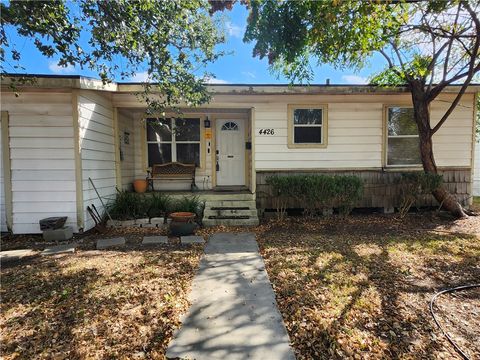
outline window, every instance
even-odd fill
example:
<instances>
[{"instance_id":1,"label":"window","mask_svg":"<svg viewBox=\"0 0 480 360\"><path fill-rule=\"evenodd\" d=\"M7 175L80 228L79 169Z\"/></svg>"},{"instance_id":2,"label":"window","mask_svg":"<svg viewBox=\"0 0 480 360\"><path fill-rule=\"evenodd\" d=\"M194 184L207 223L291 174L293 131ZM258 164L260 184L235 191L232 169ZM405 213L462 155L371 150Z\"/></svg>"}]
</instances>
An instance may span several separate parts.
<instances>
[{"instance_id":1,"label":"window","mask_svg":"<svg viewBox=\"0 0 480 360\"><path fill-rule=\"evenodd\" d=\"M419 139L418 132L413 113L413 108L403 107L387 107L387 165L417 165L421 164L419 148Z\"/></svg>"},{"instance_id":2,"label":"window","mask_svg":"<svg viewBox=\"0 0 480 360\"><path fill-rule=\"evenodd\" d=\"M233 122L228 122L224 124L221 129L223 131L238 131L238 127L237 123Z\"/></svg>"},{"instance_id":3,"label":"window","mask_svg":"<svg viewBox=\"0 0 480 360\"><path fill-rule=\"evenodd\" d=\"M200 165L200 118L155 119L151 118L147 120L147 140L148 166L155 164L161 164L170 162L195 163L198 168Z\"/></svg>"},{"instance_id":4,"label":"window","mask_svg":"<svg viewBox=\"0 0 480 360\"><path fill-rule=\"evenodd\" d=\"M302 106L291 105L289 108L289 147L325 147L327 138L326 117L326 107L322 106Z\"/></svg>"}]
</instances>

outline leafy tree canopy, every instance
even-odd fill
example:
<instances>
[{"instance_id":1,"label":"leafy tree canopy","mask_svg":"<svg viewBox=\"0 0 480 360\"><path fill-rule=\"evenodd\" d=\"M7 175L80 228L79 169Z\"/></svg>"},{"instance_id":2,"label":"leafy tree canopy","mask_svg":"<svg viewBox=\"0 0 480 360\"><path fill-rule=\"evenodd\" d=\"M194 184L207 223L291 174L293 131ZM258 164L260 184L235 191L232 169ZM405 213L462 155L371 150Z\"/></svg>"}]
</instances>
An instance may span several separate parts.
<instances>
[{"instance_id":1,"label":"leafy tree canopy","mask_svg":"<svg viewBox=\"0 0 480 360\"><path fill-rule=\"evenodd\" d=\"M250 14L244 40L255 42L254 56L267 57L273 67L294 81L311 80L313 73L311 60L315 59L320 63L329 63L341 68L362 68L374 52L380 52L387 60L388 70L376 77L374 82L392 85L405 84L414 80L430 81L446 85L468 79L471 70L474 76L480 69L480 59L478 50L480 1L476 0L396 0L362 1L352 0L304 1L251 0L250 5Z\"/></svg>"},{"instance_id":2,"label":"leafy tree canopy","mask_svg":"<svg viewBox=\"0 0 480 360\"><path fill-rule=\"evenodd\" d=\"M21 70L22 55L17 43L10 43L8 35L9 31L15 31L21 36L32 39L36 48L46 57L58 59L58 64L65 67L71 65L92 70L98 73L105 84L116 77L127 80L137 73L146 71L145 91L141 95L152 107L160 109L184 102L190 105L197 105L209 99L203 82L212 75L205 71L206 66L223 54L214 47L225 40L220 32L219 28L208 12L209 8L207 0L176 0L162 1L140 0L133 1L121 0L112 1L104 0L78 0L74 3L63 0L55 1L13 1L1 3L0 58L2 75ZM153 89L165 95L160 98L151 96Z\"/></svg>"}]
</instances>

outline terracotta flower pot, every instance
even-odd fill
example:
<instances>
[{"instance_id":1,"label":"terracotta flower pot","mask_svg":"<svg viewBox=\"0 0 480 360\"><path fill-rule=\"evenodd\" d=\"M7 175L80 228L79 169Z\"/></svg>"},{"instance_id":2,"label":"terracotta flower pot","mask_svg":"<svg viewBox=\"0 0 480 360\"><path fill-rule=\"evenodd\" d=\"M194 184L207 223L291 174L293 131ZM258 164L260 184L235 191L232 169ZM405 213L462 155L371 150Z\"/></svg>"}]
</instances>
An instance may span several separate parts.
<instances>
[{"instance_id":1,"label":"terracotta flower pot","mask_svg":"<svg viewBox=\"0 0 480 360\"><path fill-rule=\"evenodd\" d=\"M140 193L145 193L147 189L147 180L143 179L137 179L133 181L133 184L135 192Z\"/></svg>"},{"instance_id":2,"label":"terracotta flower pot","mask_svg":"<svg viewBox=\"0 0 480 360\"><path fill-rule=\"evenodd\" d=\"M193 222L196 216L196 214L195 213L187 212L176 212L170 214L170 218L172 219L172 222L183 223L188 223Z\"/></svg>"}]
</instances>

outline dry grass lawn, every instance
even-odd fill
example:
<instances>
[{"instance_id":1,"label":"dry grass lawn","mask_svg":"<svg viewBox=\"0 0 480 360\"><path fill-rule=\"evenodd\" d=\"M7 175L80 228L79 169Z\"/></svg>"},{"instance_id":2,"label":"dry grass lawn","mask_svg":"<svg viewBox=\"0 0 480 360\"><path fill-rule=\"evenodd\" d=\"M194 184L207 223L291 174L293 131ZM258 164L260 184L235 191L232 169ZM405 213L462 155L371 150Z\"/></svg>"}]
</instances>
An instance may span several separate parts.
<instances>
[{"instance_id":1,"label":"dry grass lawn","mask_svg":"<svg viewBox=\"0 0 480 360\"><path fill-rule=\"evenodd\" d=\"M2 269L1 308L0 322L2 359L126 359L139 358L162 359L174 329L179 326L179 316L188 306L186 296L201 254L201 248L182 248L170 246L156 249L119 251L80 251L76 254L53 257L37 257L20 263L8 265Z\"/></svg>"}]
</instances>

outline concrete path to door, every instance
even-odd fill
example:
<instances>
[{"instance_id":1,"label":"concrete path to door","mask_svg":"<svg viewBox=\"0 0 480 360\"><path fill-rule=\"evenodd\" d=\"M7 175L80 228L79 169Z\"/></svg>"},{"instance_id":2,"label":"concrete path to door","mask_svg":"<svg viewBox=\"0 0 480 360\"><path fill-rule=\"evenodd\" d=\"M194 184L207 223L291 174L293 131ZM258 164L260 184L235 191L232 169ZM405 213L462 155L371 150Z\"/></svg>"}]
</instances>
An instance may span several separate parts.
<instances>
[{"instance_id":1,"label":"concrete path to door","mask_svg":"<svg viewBox=\"0 0 480 360\"><path fill-rule=\"evenodd\" d=\"M199 270L193 281L190 299L192 305L183 319L183 324L174 337L167 350L167 358L194 359L198 360L215 359L235 360L240 359L285 360L296 359L289 345L289 338L276 304L274 293L266 272L263 260L258 251L254 233L219 233L211 236L205 248L205 254L201 262Z\"/></svg>"}]
</instances>

